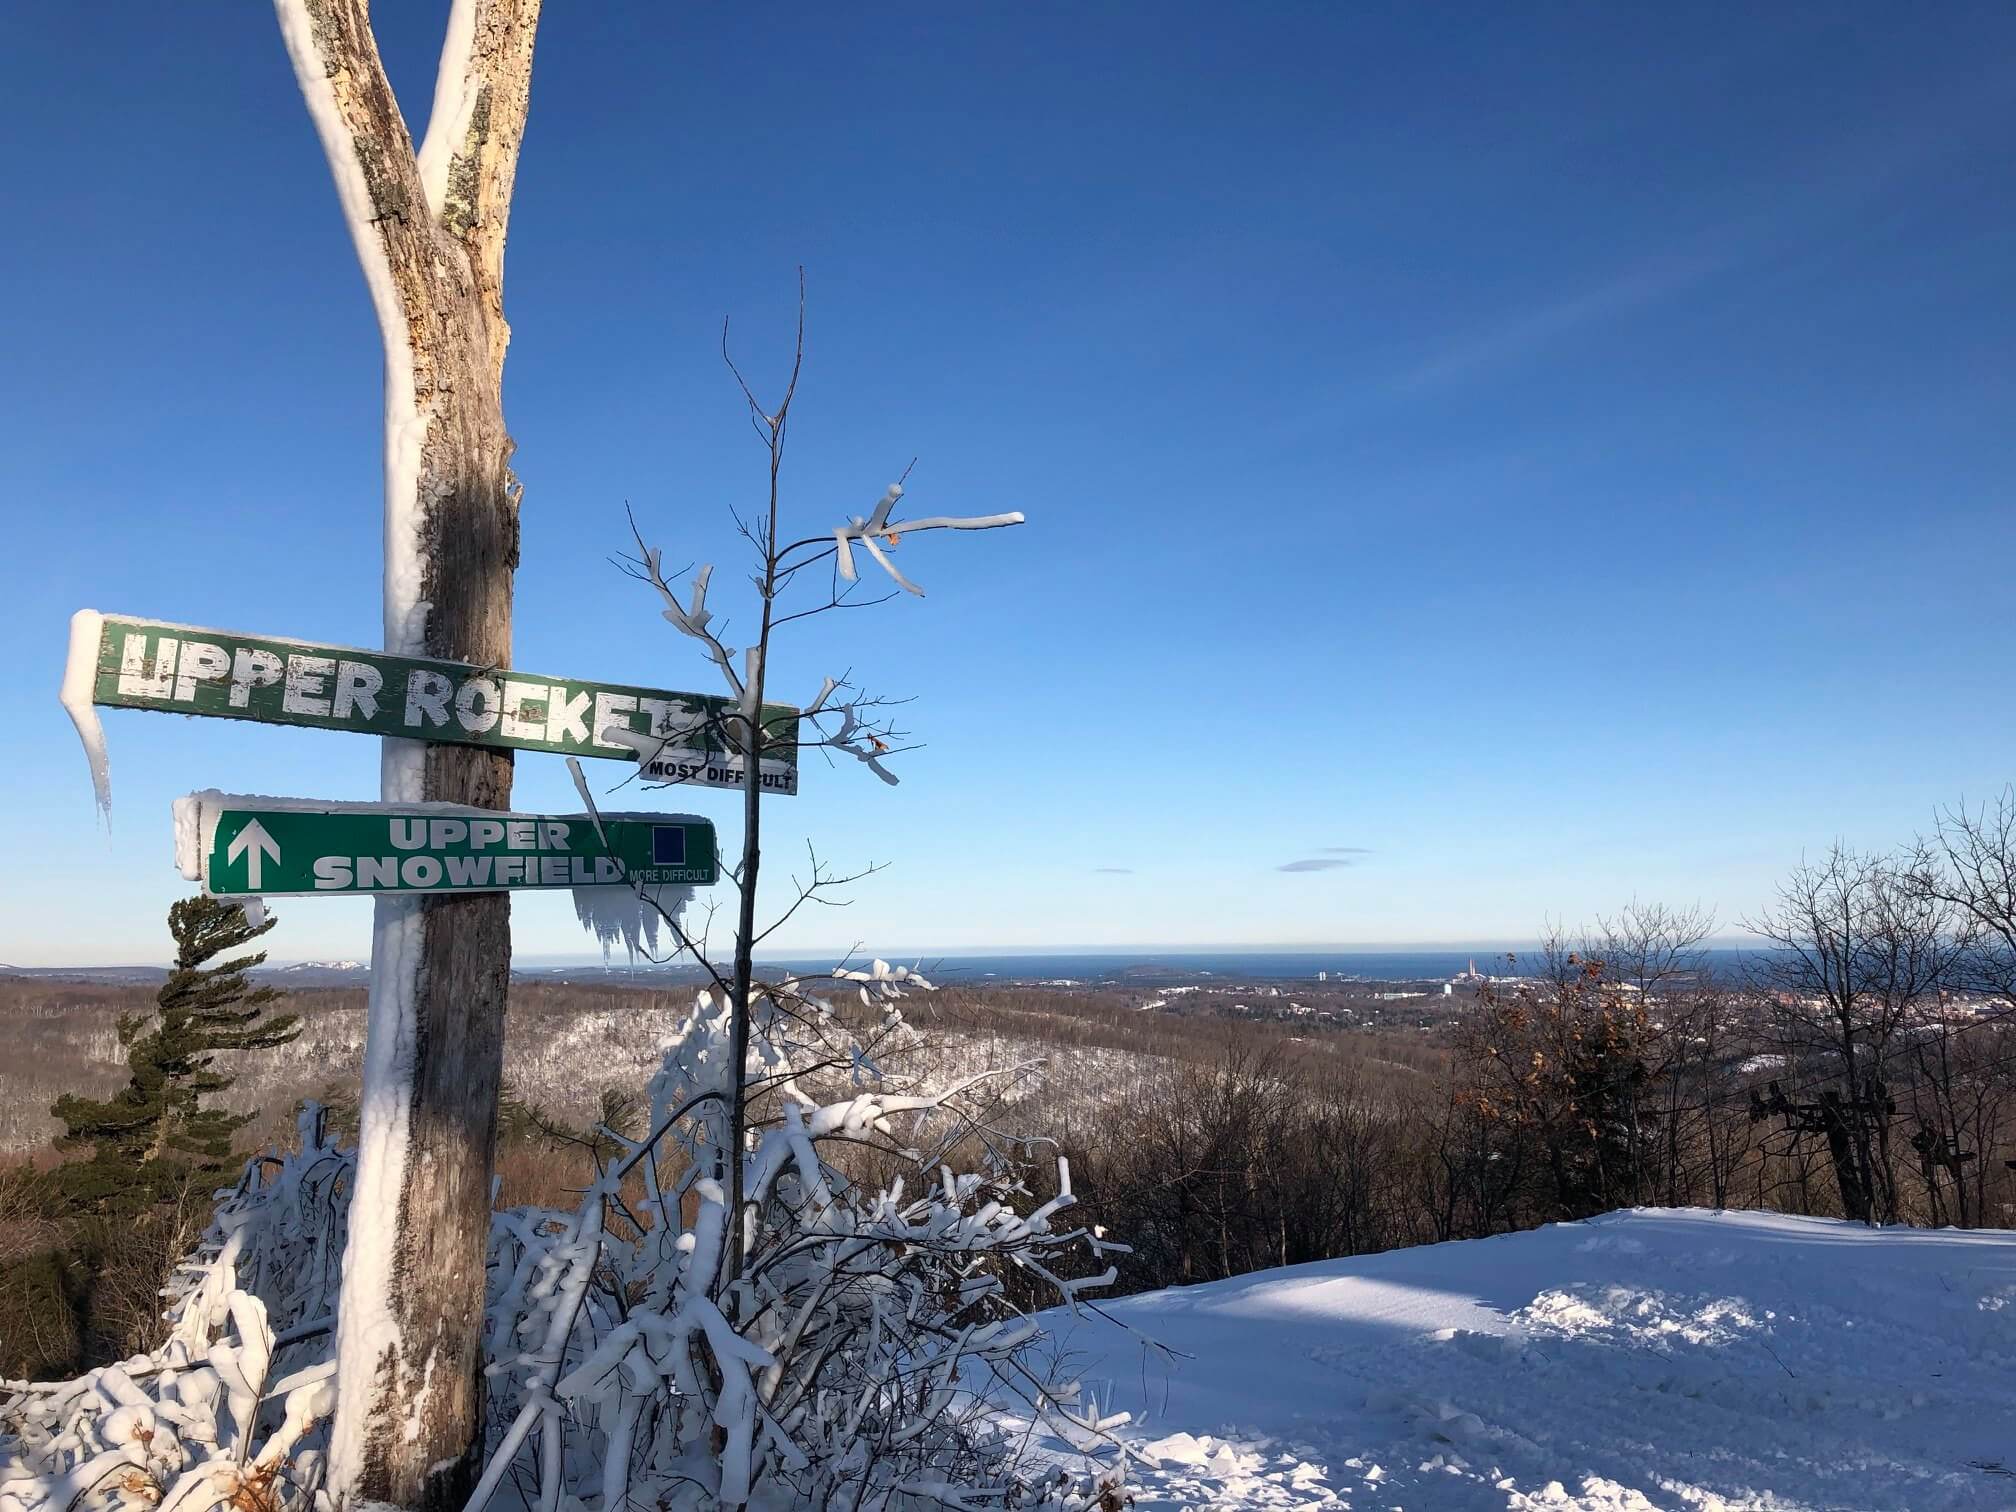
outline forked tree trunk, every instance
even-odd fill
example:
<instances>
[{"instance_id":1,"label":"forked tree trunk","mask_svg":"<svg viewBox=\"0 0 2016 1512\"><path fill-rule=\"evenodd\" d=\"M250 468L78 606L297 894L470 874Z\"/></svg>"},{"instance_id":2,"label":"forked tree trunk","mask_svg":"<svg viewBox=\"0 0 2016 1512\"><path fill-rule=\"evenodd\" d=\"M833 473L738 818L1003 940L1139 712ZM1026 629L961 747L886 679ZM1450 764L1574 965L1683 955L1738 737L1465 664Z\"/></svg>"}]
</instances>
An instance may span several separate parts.
<instances>
[{"instance_id":1,"label":"forked tree trunk","mask_svg":"<svg viewBox=\"0 0 2016 1512\"><path fill-rule=\"evenodd\" d=\"M508 666L513 572L518 558L518 494L501 407L502 366L509 335L501 304L502 254L523 121L540 0L454 0L426 139L416 152L378 56L365 0L275 0L284 39L327 155L385 343L385 644L388 651ZM503 1019L510 960L508 894L377 900L358 1172L338 1320L339 1396L330 1460L330 1487L339 1505L368 1501L413 1508L455 1508L465 1497L481 1441L481 1331ZM381 798L509 807L512 756L472 746L385 741Z\"/></svg>"}]
</instances>

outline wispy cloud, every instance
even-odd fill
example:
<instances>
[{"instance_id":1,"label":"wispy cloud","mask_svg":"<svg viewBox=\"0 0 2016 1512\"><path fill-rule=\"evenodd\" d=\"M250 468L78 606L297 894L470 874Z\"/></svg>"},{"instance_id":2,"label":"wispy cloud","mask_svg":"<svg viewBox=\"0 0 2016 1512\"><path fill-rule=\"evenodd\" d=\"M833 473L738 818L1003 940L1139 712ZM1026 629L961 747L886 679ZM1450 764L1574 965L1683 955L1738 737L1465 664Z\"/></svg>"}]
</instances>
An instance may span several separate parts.
<instances>
[{"instance_id":1,"label":"wispy cloud","mask_svg":"<svg viewBox=\"0 0 2016 1512\"><path fill-rule=\"evenodd\" d=\"M1575 332L1677 296L1745 260L1746 251L1733 236L1703 237L1704 245L1691 252L1651 258L1589 288L1516 313L1463 336L1398 375L1391 386L1402 394L1416 394L1528 356Z\"/></svg>"},{"instance_id":2,"label":"wispy cloud","mask_svg":"<svg viewBox=\"0 0 2016 1512\"><path fill-rule=\"evenodd\" d=\"M1365 847L1349 846L1332 846L1319 848L1319 853L1328 856L1356 855L1371 854L1371 850Z\"/></svg>"},{"instance_id":3,"label":"wispy cloud","mask_svg":"<svg viewBox=\"0 0 2016 1512\"><path fill-rule=\"evenodd\" d=\"M1296 860L1283 864L1276 868L1279 872L1290 873L1320 872L1354 866L1356 862L1340 857L1321 857Z\"/></svg>"},{"instance_id":4,"label":"wispy cloud","mask_svg":"<svg viewBox=\"0 0 2016 1512\"><path fill-rule=\"evenodd\" d=\"M1134 875L1134 869L1129 867L1120 867L1105 866L1094 868L1095 874L1114 875Z\"/></svg>"},{"instance_id":5,"label":"wispy cloud","mask_svg":"<svg viewBox=\"0 0 2016 1512\"><path fill-rule=\"evenodd\" d=\"M1566 338L1682 296L1730 271L1794 252L1802 242L1833 243L1843 225L1899 184L1911 180L1928 163L1988 132L2001 130L2011 95L2006 79L1997 76L1986 88L1958 88L1915 120L1885 120L1880 127L1837 138L1802 161L1784 161L1755 171L1725 214L1643 256L1595 273L1580 283L1462 331L1388 380L1393 394L1412 396L1538 355Z\"/></svg>"}]
</instances>

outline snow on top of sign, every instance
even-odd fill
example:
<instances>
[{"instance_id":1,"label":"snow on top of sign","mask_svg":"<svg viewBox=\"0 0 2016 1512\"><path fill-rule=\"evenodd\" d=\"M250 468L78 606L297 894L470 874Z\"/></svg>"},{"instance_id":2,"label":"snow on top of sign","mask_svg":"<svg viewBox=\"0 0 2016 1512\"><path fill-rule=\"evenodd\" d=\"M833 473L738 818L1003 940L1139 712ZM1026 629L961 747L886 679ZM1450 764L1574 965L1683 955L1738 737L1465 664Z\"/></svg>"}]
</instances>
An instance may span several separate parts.
<instances>
[{"instance_id":1,"label":"snow on top of sign","mask_svg":"<svg viewBox=\"0 0 2016 1512\"><path fill-rule=\"evenodd\" d=\"M179 638L218 636L243 640L265 641L309 651L325 651L342 655L400 655L403 659L433 663L447 668L468 667L474 664L420 655L410 656L390 651L376 651L348 643L326 642L298 635L249 632L214 625L206 626L117 612L99 617L154 632L171 632Z\"/></svg>"},{"instance_id":2,"label":"snow on top of sign","mask_svg":"<svg viewBox=\"0 0 2016 1512\"><path fill-rule=\"evenodd\" d=\"M252 809L313 813L511 819L552 820L593 824L596 815L587 812L563 813L499 810L476 806L433 801L411 803L306 799L293 797L220 792L213 789L191 793L187 799L200 800L221 809ZM711 825L712 821L698 814L659 811L597 810L604 822Z\"/></svg>"},{"instance_id":3,"label":"snow on top of sign","mask_svg":"<svg viewBox=\"0 0 2016 1512\"><path fill-rule=\"evenodd\" d=\"M95 675L104 619L97 610L83 609L73 615L64 677L59 698L79 734L89 762L97 808L109 828L111 807L108 756L102 726L93 699Z\"/></svg>"},{"instance_id":4,"label":"snow on top of sign","mask_svg":"<svg viewBox=\"0 0 2016 1512\"><path fill-rule=\"evenodd\" d=\"M211 790L179 797L172 802L174 851L177 870L187 880L200 882L202 857L214 832L217 811L225 804L225 795Z\"/></svg>"},{"instance_id":5,"label":"snow on top of sign","mask_svg":"<svg viewBox=\"0 0 2016 1512\"><path fill-rule=\"evenodd\" d=\"M326 652L341 657L383 657L435 667L452 674L473 673L531 683L561 683L677 700L722 700L722 695L651 687L642 684L611 682L518 667L509 668L435 656L420 650L402 650L392 646L377 650L345 642L327 642L307 636L198 625L117 612L98 617L153 632L173 633L177 638L214 637L245 641L259 641L310 652ZM663 736L644 735L620 725L600 730L598 738L656 752L665 742L677 745L681 738L704 731L709 721L705 713L684 713L684 717L668 712ZM766 697L766 709L799 713L796 706Z\"/></svg>"}]
</instances>

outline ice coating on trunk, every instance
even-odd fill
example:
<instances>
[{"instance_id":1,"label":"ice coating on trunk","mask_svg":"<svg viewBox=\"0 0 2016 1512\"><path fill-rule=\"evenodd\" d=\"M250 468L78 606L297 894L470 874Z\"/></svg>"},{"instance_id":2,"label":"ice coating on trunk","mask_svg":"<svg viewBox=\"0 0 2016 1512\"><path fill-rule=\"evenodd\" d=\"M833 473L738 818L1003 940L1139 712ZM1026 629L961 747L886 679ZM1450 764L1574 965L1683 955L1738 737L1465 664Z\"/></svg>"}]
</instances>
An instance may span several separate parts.
<instances>
[{"instance_id":1,"label":"ice coating on trunk","mask_svg":"<svg viewBox=\"0 0 2016 1512\"><path fill-rule=\"evenodd\" d=\"M408 1162L423 928L422 905L418 899L383 897L376 900L357 1178L344 1263L337 1335L338 1380L375 1382L386 1353L405 1356L392 1291L399 1198ZM421 508L418 493L426 419L417 409L404 311L376 230L369 186L316 49L313 18L306 0L275 0L276 17L306 106L320 139L379 325L384 355L384 623L386 650L402 654L424 653L427 605L422 598ZM329 1448L330 1486L340 1501L362 1475L375 1392L368 1387L339 1392ZM420 801L426 749L417 742L387 739L381 753L381 799L394 802Z\"/></svg>"}]
</instances>

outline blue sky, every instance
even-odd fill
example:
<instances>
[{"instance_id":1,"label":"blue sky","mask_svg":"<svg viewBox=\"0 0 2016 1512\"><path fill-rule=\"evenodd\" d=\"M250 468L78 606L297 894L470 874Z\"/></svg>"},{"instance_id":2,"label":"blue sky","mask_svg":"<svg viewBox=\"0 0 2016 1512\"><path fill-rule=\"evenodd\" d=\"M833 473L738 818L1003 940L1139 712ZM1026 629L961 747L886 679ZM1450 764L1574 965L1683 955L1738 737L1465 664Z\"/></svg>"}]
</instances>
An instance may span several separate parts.
<instances>
[{"instance_id":1,"label":"blue sky","mask_svg":"<svg viewBox=\"0 0 2016 1512\"><path fill-rule=\"evenodd\" d=\"M1021 531L911 541L906 565L931 596L836 620L777 652L786 696L843 669L915 702L900 789L836 766L769 808L770 865L787 870L810 835L837 866L887 863L844 912L815 914L777 939L793 949L1398 942L1516 938L1641 897L1749 912L1806 849L1907 838L1936 807L2016 777L2003 580L2013 549L2016 14L2005 7L804 6L722 7L553 6L543 28L507 264L507 408L525 491L515 662L583 677L707 690L706 669L606 558L623 546L626 501L673 561L717 560L723 608L740 555L727 510L758 498L763 469L715 350L723 316L759 383L782 373L796 266L810 279L810 352L787 477L787 509L811 530L866 507L913 455L916 510L1029 513ZM7 790L17 847L0 920L0 961L158 960L172 897L168 802L198 786L344 800L375 797L375 742L354 736L110 711L113 829L95 828L85 762L55 699L67 617L78 606L337 643L374 644L379 625L379 352L363 288L270 14L262 6L17 7L0 21L0 128L11 233L0 242L0 486L9 502ZM418 131L446 6L380 3L380 40ZM295 899L271 942L279 958L366 954L368 903ZM517 899L521 956L585 950L564 897ZM523 756L518 807L573 807L558 758ZM736 840L731 797L686 798Z\"/></svg>"}]
</instances>

